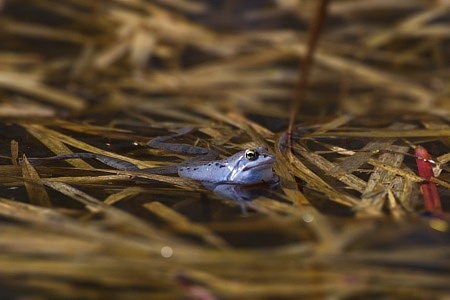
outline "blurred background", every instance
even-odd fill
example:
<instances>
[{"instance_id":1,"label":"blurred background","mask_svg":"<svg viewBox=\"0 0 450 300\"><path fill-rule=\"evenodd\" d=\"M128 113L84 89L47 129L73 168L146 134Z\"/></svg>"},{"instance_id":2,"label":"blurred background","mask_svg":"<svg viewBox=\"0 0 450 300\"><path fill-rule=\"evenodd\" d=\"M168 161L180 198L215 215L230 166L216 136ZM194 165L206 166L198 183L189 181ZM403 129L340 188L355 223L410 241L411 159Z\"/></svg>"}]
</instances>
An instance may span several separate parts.
<instances>
[{"instance_id":1,"label":"blurred background","mask_svg":"<svg viewBox=\"0 0 450 300\"><path fill-rule=\"evenodd\" d=\"M31 105L42 113L88 114L96 112L133 111L145 109L150 101L165 109L191 105L199 108L212 105L222 111L264 115L286 119L301 61L305 54L307 29L315 15L316 1L298 0L244 1L42 1L2 1L0 65L1 105L6 116ZM401 0L394 3L387 1L350 0L346 1L330 1L302 112L306 117L340 113L362 114L381 113L429 112L443 115L448 108L448 1Z\"/></svg>"}]
</instances>

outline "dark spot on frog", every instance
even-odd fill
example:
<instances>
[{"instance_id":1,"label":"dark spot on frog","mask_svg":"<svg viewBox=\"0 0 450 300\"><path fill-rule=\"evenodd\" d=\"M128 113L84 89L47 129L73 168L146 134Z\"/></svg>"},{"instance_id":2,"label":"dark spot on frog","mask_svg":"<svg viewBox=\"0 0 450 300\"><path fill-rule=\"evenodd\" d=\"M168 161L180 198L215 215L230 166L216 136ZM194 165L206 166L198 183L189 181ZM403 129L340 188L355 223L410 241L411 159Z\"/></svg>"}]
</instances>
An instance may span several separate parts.
<instances>
[{"instance_id":1,"label":"dark spot on frog","mask_svg":"<svg viewBox=\"0 0 450 300\"><path fill-rule=\"evenodd\" d=\"M184 171L184 168L180 168L180 171Z\"/></svg>"},{"instance_id":2,"label":"dark spot on frog","mask_svg":"<svg viewBox=\"0 0 450 300\"><path fill-rule=\"evenodd\" d=\"M196 168L192 169L195 171L198 170L197 166Z\"/></svg>"},{"instance_id":3,"label":"dark spot on frog","mask_svg":"<svg viewBox=\"0 0 450 300\"><path fill-rule=\"evenodd\" d=\"M219 163L217 162L216 161L215 166L219 166Z\"/></svg>"},{"instance_id":4,"label":"dark spot on frog","mask_svg":"<svg viewBox=\"0 0 450 300\"><path fill-rule=\"evenodd\" d=\"M221 168L225 167L225 165L220 165L219 168Z\"/></svg>"}]
</instances>

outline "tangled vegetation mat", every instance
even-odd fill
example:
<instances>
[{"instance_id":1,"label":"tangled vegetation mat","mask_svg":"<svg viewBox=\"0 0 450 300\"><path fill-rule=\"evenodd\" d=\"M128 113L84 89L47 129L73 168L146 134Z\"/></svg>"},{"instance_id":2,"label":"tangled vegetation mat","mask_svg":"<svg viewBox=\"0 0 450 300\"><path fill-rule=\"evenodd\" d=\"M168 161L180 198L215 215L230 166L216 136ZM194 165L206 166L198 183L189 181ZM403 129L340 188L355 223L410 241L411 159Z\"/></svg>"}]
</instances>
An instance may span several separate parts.
<instances>
[{"instance_id":1,"label":"tangled vegetation mat","mask_svg":"<svg viewBox=\"0 0 450 300\"><path fill-rule=\"evenodd\" d=\"M450 179L449 22L450 1L415 0L380 1L366 0L329 1L296 124L289 135L287 130L300 71L308 51L308 29L316 20L316 6L327 1L276 0L266 1L142 0L13 0L0 3L0 295L7 299L448 299L450 292ZM190 179L169 175L114 169L94 159L74 159L34 163L32 159L79 152L99 154L133 163L141 169L173 165L193 157L146 146L148 141L189 127L191 131L170 141L216 150L225 158L243 149L264 144L276 157L275 171L279 184L243 187L220 193Z\"/></svg>"}]
</instances>

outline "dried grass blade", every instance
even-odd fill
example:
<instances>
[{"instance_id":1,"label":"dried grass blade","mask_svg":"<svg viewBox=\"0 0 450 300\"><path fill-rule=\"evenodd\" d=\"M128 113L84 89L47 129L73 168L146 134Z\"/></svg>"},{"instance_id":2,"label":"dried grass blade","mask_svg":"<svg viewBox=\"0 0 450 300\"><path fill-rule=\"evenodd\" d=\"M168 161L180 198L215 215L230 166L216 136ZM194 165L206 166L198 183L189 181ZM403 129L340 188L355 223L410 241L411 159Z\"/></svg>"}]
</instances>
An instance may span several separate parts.
<instances>
[{"instance_id":1,"label":"dried grass blade","mask_svg":"<svg viewBox=\"0 0 450 300\"><path fill-rule=\"evenodd\" d=\"M18 142L14 140L13 139L10 143L11 155L11 161L14 166L18 166L18 162L19 152Z\"/></svg>"},{"instance_id":2,"label":"dried grass blade","mask_svg":"<svg viewBox=\"0 0 450 300\"><path fill-rule=\"evenodd\" d=\"M376 159L371 158L366 162L372 165L388 171L390 172L398 175L412 181L413 182L419 183L423 181L423 179L415 174L408 170L404 170L400 168L397 168L388 164L383 163Z\"/></svg>"},{"instance_id":3,"label":"dried grass blade","mask_svg":"<svg viewBox=\"0 0 450 300\"><path fill-rule=\"evenodd\" d=\"M213 291L225 298L247 299L276 298L295 298L299 299L308 298L323 293L327 294L333 291L351 289L343 283L333 274L318 274L316 271L315 275L321 278L326 277L325 281L329 283L312 284L300 283L296 282L293 278L298 278L299 274L292 274L291 279L286 281L277 280L272 277L270 281L265 282L261 285L261 281L265 278L259 278L259 281L236 279L226 279L209 272L190 269L184 272L188 277L205 285ZM307 273L307 275L314 276L306 270L301 270Z\"/></svg>"},{"instance_id":4,"label":"dried grass blade","mask_svg":"<svg viewBox=\"0 0 450 300\"><path fill-rule=\"evenodd\" d=\"M26 103L0 103L0 117L7 118L48 118L56 116L56 109L36 104L29 101Z\"/></svg>"},{"instance_id":5,"label":"dried grass blade","mask_svg":"<svg viewBox=\"0 0 450 300\"><path fill-rule=\"evenodd\" d=\"M86 105L83 99L77 97L60 90L46 86L30 78L29 74L25 74L0 71L0 86L30 95L37 97L42 101L58 106L63 107L77 111L83 110Z\"/></svg>"},{"instance_id":6,"label":"dried grass blade","mask_svg":"<svg viewBox=\"0 0 450 300\"><path fill-rule=\"evenodd\" d=\"M103 202L108 205L113 205L116 203L125 199L133 197L142 193L146 190L138 187L129 187L124 189L117 193L112 194L106 198Z\"/></svg>"},{"instance_id":7,"label":"dried grass blade","mask_svg":"<svg viewBox=\"0 0 450 300\"><path fill-rule=\"evenodd\" d=\"M295 179L293 175L292 167L287 156L286 152L290 152L285 148L287 135L282 133L279 137L275 145L276 162L274 168L277 174L280 178L282 188L287 197L287 200L296 205L300 208L304 205L308 205L310 204L304 195L299 189Z\"/></svg>"},{"instance_id":8,"label":"dried grass blade","mask_svg":"<svg viewBox=\"0 0 450 300\"><path fill-rule=\"evenodd\" d=\"M47 186L83 204L92 212L100 212L109 218L110 224L120 225L122 229L132 230L134 232L142 236L154 239L155 241L175 244L179 244L174 238L170 237L166 234L152 226L123 211L107 205L91 196L69 185L58 182L54 182L47 180L43 180L43 183Z\"/></svg>"},{"instance_id":9,"label":"dried grass blade","mask_svg":"<svg viewBox=\"0 0 450 300\"><path fill-rule=\"evenodd\" d=\"M63 134L39 125L31 124L33 125L26 124L22 124L30 133L38 135L44 137L49 140L55 140L72 146L81 149L85 151L104 155L110 157L125 161L130 162L142 168L148 168L156 166L148 162L137 160L110 152L103 150L80 141Z\"/></svg>"},{"instance_id":10,"label":"dried grass blade","mask_svg":"<svg viewBox=\"0 0 450 300\"><path fill-rule=\"evenodd\" d=\"M354 119L354 116L353 116L346 114L333 119L329 122L321 125L318 129L313 132L314 135L319 135L331 130L335 129L349 122L353 119Z\"/></svg>"},{"instance_id":11,"label":"dried grass blade","mask_svg":"<svg viewBox=\"0 0 450 300\"><path fill-rule=\"evenodd\" d=\"M359 202L352 197L336 191L299 161L297 157L293 155L291 151L286 151L285 154L286 159L292 167L292 173L296 176L307 182L309 186L313 189L321 192L328 196L330 200L349 206L353 206ZM322 217L315 209L308 208L308 210L303 210L303 219L306 215L311 220L308 224L313 231L317 234L322 250L330 249L328 242L331 241L334 234L334 231L331 225L326 218ZM298 193L303 197L305 197L299 191Z\"/></svg>"},{"instance_id":12,"label":"dried grass blade","mask_svg":"<svg viewBox=\"0 0 450 300\"><path fill-rule=\"evenodd\" d=\"M440 185L441 186L445 188L450 189L450 183L439 179L435 177L432 177L430 181Z\"/></svg>"},{"instance_id":13,"label":"dried grass blade","mask_svg":"<svg viewBox=\"0 0 450 300\"><path fill-rule=\"evenodd\" d=\"M398 205L397 201L394 194L393 190L389 189L387 194L388 196L388 201L389 209L394 219L398 221L403 220L406 214L406 213L405 209L402 206Z\"/></svg>"},{"instance_id":14,"label":"dried grass blade","mask_svg":"<svg viewBox=\"0 0 450 300\"><path fill-rule=\"evenodd\" d=\"M0 198L0 215L5 216L31 224L34 227L41 227L50 230L50 229L70 235L76 234L84 237L91 236L96 230L85 230L87 229L78 223L56 211L56 210L45 208L35 206L6 199Z\"/></svg>"},{"instance_id":15,"label":"dried grass blade","mask_svg":"<svg viewBox=\"0 0 450 300\"><path fill-rule=\"evenodd\" d=\"M201 186L201 184L191 179L181 177L173 176L167 176L155 174L150 174L139 172L124 172L122 173L127 174L132 174L137 177L149 179L167 183L175 185L187 190L198 190ZM120 175L122 172L119 172Z\"/></svg>"},{"instance_id":16,"label":"dried grass blade","mask_svg":"<svg viewBox=\"0 0 450 300\"><path fill-rule=\"evenodd\" d=\"M7 165L0 165L0 174L3 174L0 178L0 186L4 187L7 186L13 187L22 186L24 185L24 182L21 170L19 166ZM51 175L48 173L39 171L40 175L46 177L44 176Z\"/></svg>"},{"instance_id":17,"label":"dried grass blade","mask_svg":"<svg viewBox=\"0 0 450 300\"><path fill-rule=\"evenodd\" d=\"M257 211L267 215L275 226L279 226L292 235L300 236L304 239L306 233L302 231L308 231L308 235L312 232L314 237L318 237L319 243L312 239L310 244L306 245L304 240L302 240L302 244L301 251L312 252L310 251L333 253L331 252L341 251L335 247L335 241L332 237L336 234L326 217L322 216L314 207L310 206L293 206L289 204L280 202L266 197L259 197L251 202L249 205ZM300 231L296 228L292 228L288 220L294 220L295 225L299 225L297 220L301 220L301 227L305 226L305 229Z\"/></svg>"},{"instance_id":18,"label":"dried grass blade","mask_svg":"<svg viewBox=\"0 0 450 300\"><path fill-rule=\"evenodd\" d=\"M18 22L11 20L3 19L0 25L2 25L3 29L12 34L21 35L35 38L48 39L60 41L70 42L80 44L84 44L90 41L87 37L83 35L78 31L73 31L61 29L58 29L54 27L43 26L43 25L36 23L30 23Z\"/></svg>"},{"instance_id":19,"label":"dried grass blade","mask_svg":"<svg viewBox=\"0 0 450 300\"><path fill-rule=\"evenodd\" d=\"M315 54L317 63L325 66L345 74L352 75L359 80L366 82L379 88L387 90L397 94L408 96L416 100L416 103L413 108L417 111L421 111L425 108L429 108L434 98L434 93L430 90L423 87L417 84L400 79L387 73L367 66L352 60L330 55L320 51Z\"/></svg>"},{"instance_id":20,"label":"dried grass blade","mask_svg":"<svg viewBox=\"0 0 450 300\"><path fill-rule=\"evenodd\" d=\"M371 47L380 47L388 43L393 40L399 36L408 35L414 36L417 30L419 30L423 28L427 22L444 15L448 14L450 7L448 3L442 2L444 4L436 5L430 9L420 12L408 18L402 22L395 28L384 31L375 35L369 37L365 39L365 44Z\"/></svg>"},{"instance_id":21,"label":"dried grass blade","mask_svg":"<svg viewBox=\"0 0 450 300\"><path fill-rule=\"evenodd\" d=\"M59 139L55 138L47 128L39 125L21 124L21 126L25 128L32 135L49 149L57 155L62 154L69 154L74 153ZM93 169L93 167L88 164L80 159L71 159L66 161L74 167L85 169Z\"/></svg>"},{"instance_id":22,"label":"dried grass blade","mask_svg":"<svg viewBox=\"0 0 450 300\"><path fill-rule=\"evenodd\" d=\"M206 114L210 117L223 121L233 126L241 129L247 133L256 144L261 145L266 145L265 139L275 135L271 131L266 128L247 119L245 116L234 113L224 114L219 111L215 108L211 106L206 107L196 107L200 113Z\"/></svg>"},{"instance_id":23,"label":"dried grass blade","mask_svg":"<svg viewBox=\"0 0 450 300\"><path fill-rule=\"evenodd\" d=\"M97 53L97 57L93 58L93 65L96 69L101 70L106 69L106 68L111 66L115 61L126 54L129 48L129 46L128 41L121 41L123 42L118 42L110 47L106 49L98 54Z\"/></svg>"},{"instance_id":24,"label":"dried grass blade","mask_svg":"<svg viewBox=\"0 0 450 300\"><path fill-rule=\"evenodd\" d=\"M145 30L140 30L135 32L132 38L130 49L130 62L133 64L136 71L135 77L139 78L142 76L142 72L145 68L148 60L153 54L156 41L154 36L149 32Z\"/></svg>"},{"instance_id":25,"label":"dried grass blade","mask_svg":"<svg viewBox=\"0 0 450 300\"><path fill-rule=\"evenodd\" d=\"M328 184L312 171L305 166L298 158L293 155L289 155L287 152L290 164L291 163L294 168L293 169L294 175L305 181L311 189L318 191L325 194L331 200L344 205L348 206L353 207L359 204L359 200L349 195L344 194L339 192L335 190Z\"/></svg>"},{"instance_id":26,"label":"dried grass blade","mask_svg":"<svg viewBox=\"0 0 450 300\"><path fill-rule=\"evenodd\" d=\"M394 194L403 207L410 211L413 209L413 204L417 201L415 201L419 196L418 188L417 187L417 183L413 182L413 181L406 177L401 177L400 185L394 184ZM404 168L403 171L407 172L413 175L415 174L408 168Z\"/></svg>"},{"instance_id":27,"label":"dried grass blade","mask_svg":"<svg viewBox=\"0 0 450 300\"><path fill-rule=\"evenodd\" d=\"M209 127L202 127L197 130L211 137L212 138L211 143L215 145L222 145L230 141L234 136L239 135L240 131L236 129L227 126L219 128Z\"/></svg>"},{"instance_id":28,"label":"dried grass blade","mask_svg":"<svg viewBox=\"0 0 450 300\"><path fill-rule=\"evenodd\" d=\"M332 172L339 166L331 162L319 155L308 151L303 147L299 145L294 145L293 149L297 151L305 158L311 163L319 167L322 171L327 172L328 170L332 170L326 174L333 177L346 184L350 188L362 192L366 186L366 182L355 176L349 173L343 172Z\"/></svg>"},{"instance_id":29,"label":"dried grass blade","mask_svg":"<svg viewBox=\"0 0 450 300\"><path fill-rule=\"evenodd\" d=\"M421 120L421 123L429 130L446 129L450 128L449 124L448 124L440 118L434 117L432 118L426 118ZM445 137L438 139L444 144L449 148L450 148L450 136L449 137Z\"/></svg>"},{"instance_id":30,"label":"dried grass blade","mask_svg":"<svg viewBox=\"0 0 450 300\"><path fill-rule=\"evenodd\" d=\"M386 138L388 137L373 141L367 144L361 149L363 151L357 153L341 162L337 167L331 169L329 172L330 175L336 175L355 172L354 171L368 161L374 153L384 149L389 146L396 141L396 138ZM411 130L415 126L410 124L395 123L388 128L393 131L400 130ZM366 136L373 137L370 134Z\"/></svg>"},{"instance_id":31,"label":"dried grass blade","mask_svg":"<svg viewBox=\"0 0 450 300\"><path fill-rule=\"evenodd\" d=\"M227 116L231 120L235 123L242 124L240 128L244 127L253 129L258 135L265 138L272 137L274 136L274 133L268 129L252 121L240 114L234 113L228 113Z\"/></svg>"},{"instance_id":32,"label":"dried grass blade","mask_svg":"<svg viewBox=\"0 0 450 300\"><path fill-rule=\"evenodd\" d=\"M155 239L140 239L138 240L134 237L114 230L105 231L104 224L99 226L92 224L85 223L69 218L53 209L39 207L6 199L0 198L0 215L20 221L30 225L32 228L42 230L46 232L54 233L77 238L94 243L99 242L101 246L98 250L100 255L104 254L104 247L108 247L111 254L115 252L118 254L127 253L127 255L143 255L147 257L149 254L160 255L160 249L167 243L162 243ZM109 225L114 225L117 223L113 220L109 220ZM66 251L61 251L60 255ZM83 249L78 250L83 252Z\"/></svg>"},{"instance_id":33,"label":"dried grass blade","mask_svg":"<svg viewBox=\"0 0 450 300\"><path fill-rule=\"evenodd\" d=\"M375 167L370 177L366 187L362 195L361 204L360 208L368 208L380 212L384 203L384 200L386 196L391 190L397 175L379 167ZM386 150L396 152L394 153L390 153L388 152L381 154L378 160L382 163L398 168L402 165L404 155L400 153L406 153L409 147L405 146L401 146L391 145L386 147Z\"/></svg>"},{"instance_id":34,"label":"dried grass blade","mask_svg":"<svg viewBox=\"0 0 450 300\"><path fill-rule=\"evenodd\" d=\"M211 245L219 249L229 249L230 245L224 240L218 236L208 228L202 225L192 223L189 219L170 208L159 202L151 202L143 205L146 209L150 211L159 217L170 223L174 229L186 233L195 235L199 237Z\"/></svg>"},{"instance_id":35,"label":"dried grass blade","mask_svg":"<svg viewBox=\"0 0 450 300\"><path fill-rule=\"evenodd\" d=\"M164 3L169 6L172 6L176 8L181 11L183 11L189 13L196 13L194 14L206 13L208 9L207 5L208 4L190 0L187 1L185 0L164 0Z\"/></svg>"},{"instance_id":36,"label":"dried grass blade","mask_svg":"<svg viewBox=\"0 0 450 300\"><path fill-rule=\"evenodd\" d=\"M39 175L32 165L28 161L24 154L21 168L25 186L30 201L33 205L45 207L52 207L52 204L43 184L41 182Z\"/></svg>"},{"instance_id":37,"label":"dried grass blade","mask_svg":"<svg viewBox=\"0 0 450 300\"><path fill-rule=\"evenodd\" d=\"M48 228L44 229L39 226L25 226L21 227L4 225L0 237L0 244L2 248L2 255L6 255L26 257L32 261L35 256L44 257L59 257L70 258L84 256L95 255L102 248L100 241L83 239L76 235L72 235L68 232L56 232Z\"/></svg>"},{"instance_id":38,"label":"dried grass blade","mask_svg":"<svg viewBox=\"0 0 450 300\"><path fill-rule=\"evenodd\" d=\"M153 114L184 121L188 124L192 124L206 126L210 126L211 122L203 117L198 116L195 112L192 112L192 105L199 103L194 99L189 99L189 109L186 109L186 98L181 99L177 98L174 98L169 101L158 102L156 101L146 101L141 98L130 96L127 99L126 105L131 108L133 107L141 113L147 112ZM152 125L160 127L164 123L149 121ZM138 118L139 118L148 122L149 118L144 118L141 114ZM207 104L203 102L202 107L205 107ZM170 123L172 128L174 127L174 123ZM143 84L148 81L139 81ZM190 127L196 127L193 125L187 125ZM204 114L200 109L199 113Z\"/></svg>"},{"instance_id":39,"label":"dried grass blade","mask_svg":"<svg viewBox=\"0 0 450 300\"><path fill-rule=\"evenodd\" d=\"M141 178L167 183L176 186L180 187L185 190L197 191L201 188L201 184L191 179L175 176L168 176L156 174L152 174L138 171L127 171L107 169L97 169L97 171L104 173L112 173L116 175L108 176L84 176L79 179L72 177L67 177L49 178L46 180L53 181L58 181L58 178L61 178L63 182L84 183L95 183L97 177L99 181L118 180L131 180L135 178Z\"/></svg>"},{"instance_id":40,"label":"dried grass blade","mask_svg":"<svg viewBox=\"0 0 450 300\"><path fill-rule=\"evenodd\" d=\"M116 128L108 126L103 126L95 125L80 123L71 122L67 120L63 120L57 119L52 124L52 126L58 126L56 127L67 129L75 132L79 132L93 135L113 137L115 138L128 136L127 137L132 136L132 131L129 130Z\"/></svg>"},{"instance_id":41,"label":"dried grass blade","mask_svg":"<svg viewBox=\"0 0 450 300\"><path fill-rule=\"evenodd\" d=\"M105 183L109 183L115 181L126 181L131 180L132 176L123 174L125 175L117 175L95 176L90 176L68 177L58 177L46 178L46 180L50 181L66 183L66 184L83 185L88 185Z\"/></svg>"},{"instance_id":42,"label":"dried grass blade","mask_svg":"<svg viewBox=\"0 0 450 300\"><path fill-rule=\"evenodd\" d=\"M450 129L437 129L433 130L423 129L399 130L380 130L382 129L374 131L367 131L349 132L345 131L333 132L327 132L319 134L313 134L313 136L322 137L346 137L344 136L353 137L361 137L384 138L405 138L410 137L414 138L425 137L446 137L450 136Z\"/></svg>"}]
</instances>

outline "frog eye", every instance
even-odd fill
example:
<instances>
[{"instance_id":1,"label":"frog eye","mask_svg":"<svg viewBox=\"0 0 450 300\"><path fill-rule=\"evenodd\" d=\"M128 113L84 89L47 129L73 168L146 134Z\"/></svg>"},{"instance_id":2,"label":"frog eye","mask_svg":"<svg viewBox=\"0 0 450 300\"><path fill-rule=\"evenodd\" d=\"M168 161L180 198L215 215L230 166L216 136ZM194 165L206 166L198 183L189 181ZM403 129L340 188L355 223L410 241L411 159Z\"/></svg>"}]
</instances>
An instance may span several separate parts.
<instances>
[{"instance_id":1,"label":"frog eye","mask_svg":"<svg viewBox=\"0 0 450 300\"><path fill-rule=\"evenodd\" d=\"M245 151L245 155L246 159L250 160L251 161L256 160L258 156L258 154L255 150L251 149L249 149Z\"/></svg>"}]
</instances>

